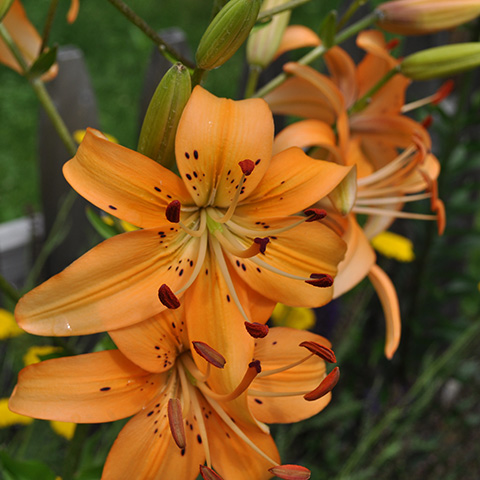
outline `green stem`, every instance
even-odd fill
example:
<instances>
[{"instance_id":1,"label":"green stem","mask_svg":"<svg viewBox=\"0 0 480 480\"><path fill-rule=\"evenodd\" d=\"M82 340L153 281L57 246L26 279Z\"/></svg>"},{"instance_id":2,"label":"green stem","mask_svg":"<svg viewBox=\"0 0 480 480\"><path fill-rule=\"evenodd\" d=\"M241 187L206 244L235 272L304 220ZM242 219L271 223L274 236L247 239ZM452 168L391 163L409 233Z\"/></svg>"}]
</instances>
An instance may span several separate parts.
<instances>
[{"instance_id":1,"label":"green stem","mask_svg":"<svg viewBox=\"0 0 480 480\"><path fill-rule=\"evenodd\" d=\"M152 40L156 44L160 47L160 52L164 51L168 53L171 58L172 56L174 60L172 63L180 62L190 68L194 68L194 65L174 48L170 45L138 15L127 5L121 0L107 0L116 8L132 23L136 26Z\"/></svg>"},{"instance_id":2,"label":"green stem","mask_svg":"<svg viewBox=\"0 0 480 480\"><path fill-rule=\"evenodd\" d=\"M195 68L191 76L192 86L192 90L196 85L200 85L204 75L206 74L206 70L196 67L198 68Z\"/></svg>"},{"instance_id":3,"label":"green stem","mask_svg":"<svg viewBox=\"0 0 480 480\"><path fill-rule=\"evenodd\" d=\"M256 65L250 65L248 79L247 78L247 83L245 89L245 98L247 98L251 97L254 93L257 86L260 74L262 70L260 66Z\"/></svg>"},{"instance_id":4,"label":"green stem","mask_svg":"<svg viewBox=\"0 0 480 480\"><path fill-rule=\"evenodd\" d=\"M25 285L25 291L29 291L34 285L49 255L54 249L63 239L61 230L64 226L77 195L75 191L70 190L63 201L48 235L43 245L41 250L37 256L34 264L28 275Z\"/></svg>"},{"instance_id":5,"label":"green stem","mask_svg":"<svg viewBox=\"0 0 480 480\"><path fill-rule=\"evenodd\" d=\"M53 22L56 12L59 0L51 0L43 32L41 46L38 55L42 53L47 44L52 26Z\"/></svg>"},{"instance_id":6,"label":"green stem","mask_svg":"<svg viewBox=\"0 0 480 480\"><path fill-rule=\"evenodd\" d=\"M293 9L307 3L312 0L291 0L288 2L283 4L265 11L260 12L257 18L257 22L263 22L270 19L274 15Z\"/></svg>"},{"instance_id":7,"label":"green stem","mask_svg":"<svg viewBox=\"0 0 480 480\"><path fill-rule=\"evenodd\" d=\"M74 436L70 442L65 458L64 462L62 480L73 480L81 458L81 452L92 425L86 424L77 424L75 430Z\"/></svg>"},{"instance_id":8,"label":"green stem","mask_svg":"<svg viewBox=\"0 0 480 480\"><path fill-rule=\"evenodd\" d=\"M376 22L380 16L379 12L375 11L344 30L335 36L332 46L338 45L355 34ZM321 45L316 47L300 59L297 63L304 65L308 65L315 60L322 57L328 50L327 46ZM281 73L253 95L253 97L262 97L283 83L287 79L287 74Z\"/></svg>"},{"instance_id":9,"label":"green stem","mask_svg":"<svg viewBox=\"0 0 480 480\"><path fill-rule=\"evenodd\" d=\"M20 295L16 289L5 279L3 275L0 275L0 290L6 295L16 304L20 298Z\"/></svg>"},{"instance_id":10,"label":"green stem","mask_svg":"<svg viewBox=\"0 0 480 480\"><path fill-rule=\"evenodd\" d=\"M337 31L341 29L350 19L360 6L363 6L366 2L368 0L355 0L350 6L342 17L338 23L337 27Z\"/></svg>"},{"instance_id":11,"label":"green stem","mask_svg":"<svg viewBox=\"0 0 480 480\"><path fill-rule=\"evenodd\" d=\"M377 93L388 81L400 71L398 65L385 74L374 86L359 99L355 102L349 110L349 115L356 113L362 110L367 107L370 102L373 95Z\"/></svg>"},{"instance_id":12,"label":"green stem","mask_svg":"<svg viewBox=\"0 0 480 480\"><path fill-rule=\"evenodd\" d=\"M20 50L15 43L3 23L0 23L0 36L19 64L24 74L28 73L29 67Z\"/></svg>"},{"instance_id":13,"label":"green stem","mask_svg":"<svg viewBox=\"0 0 480 480\"><path fill-rule=\"evenodd\" d=\"M408 404L417 399L421 394L423 389L427 389L432 383L434 379L445 366L451 364L453 369L453 361L455 357L465 352L470 344L474 344L478 340L478 336L480 332L480 322L474 322L472 326L466 330L450 348L427 369L423 372L397 407L391 409L383 418L369 433L362 441L350 456L341 472L340 471L339 479L347 479L366 455L379 441L382 435L387 429L392 428L394 422L396 422L407 409ZM424 394L429 394L427 390Z\"/></svg>"}]
</instances>

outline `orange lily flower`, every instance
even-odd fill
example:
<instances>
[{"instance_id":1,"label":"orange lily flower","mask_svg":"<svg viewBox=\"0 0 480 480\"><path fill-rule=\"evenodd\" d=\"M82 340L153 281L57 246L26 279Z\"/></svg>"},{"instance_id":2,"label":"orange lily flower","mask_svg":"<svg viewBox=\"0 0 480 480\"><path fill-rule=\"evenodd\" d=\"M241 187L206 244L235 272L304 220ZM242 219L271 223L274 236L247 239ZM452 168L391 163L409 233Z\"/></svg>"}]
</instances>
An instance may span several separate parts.
<instances>
[{"instance_id":1,"label":"orange lily flower","mask_svg":"<svg viewBox=\"0 0 480 480\"><path fill-rule=\"evenodd\" d=\"M40 49L42 40L36 29L29 20L23 7L19 0L15 0L8 11L2 22L15 43L19 49L28 65L32 65L40 53ZM0 62L6 65L21 74L25 73L7 46L0 39ZM41 77L45 82L52 79L57 75L58 67L56 63Z\"/></svg>"},{"instance_id":2,"label":"orange lily flower","mask_svg":"<svg viewBox=\"0 0 480 480\"><path fill-rule=\"evenodd\" d=\"M298 148L291 148L272 157L273 123L271 112L262 99L238 101L217 98L200 87L196 87L184 111L177 130L176 157L181 178L150 159L107 140L97 131L89 129L74 158L64 166L65 177L80 194L100 208L142 229L113 237L100 244L63 271L24 296L18 304L15 313L18 323L29 332L42 335L71 335L118 329L153 316L166 308L177 308L183 295L196 311L209 302L221 304L235 303L248 328L258 328L250 323L250 315L242 305L244 297L256 298L256 322L265 322L277 302L301 306L318 306L330 301L332 294L331 285L345 250L344 242L328 228L316 221L316 214L293 215L324 197L343 180L352 168L311 159ZM211 288L211 297L200 297L202 278L211 274L210 263L214 273L225 279L227 290L221 297L217 289ZM215 329L216 325L203 325L204 329ZM122 310L122 317L111 313Z\"/></svg>"},{"instance_id":3,"label":"orange lily flower","mask_svg":"<svg viewBox=\"0 0 480 480\"><path fill-rule=\"evenodd\" d=\"M108 422L134 415L119 434L107 459L101 479L135 478L139 480L169 478L195 479L200 471L210 475L203 478L223 478L227 480L268 479L272 476L268 469L280 469L278 452L264 422L296 422L316 414L328 404L334 384L325 374L325 359L335 361L328 342L317 334L284 328L272 328L268 337L256 340L253 361L245 365L241 382L229 390L219 389L211 379L215 371L220 377L230 362L203 342L194 342L191 349L184 326L183 308L167 311L151 319L114 333L114 338L120 349L50 360L28 367L21 371L9 405L12 411L39 418L80 423ZM279 471L288 472L300 470L305 474L306 468L283 465ZM309 478L292 476L280 478Z\"/></svg>"}]
</instances>

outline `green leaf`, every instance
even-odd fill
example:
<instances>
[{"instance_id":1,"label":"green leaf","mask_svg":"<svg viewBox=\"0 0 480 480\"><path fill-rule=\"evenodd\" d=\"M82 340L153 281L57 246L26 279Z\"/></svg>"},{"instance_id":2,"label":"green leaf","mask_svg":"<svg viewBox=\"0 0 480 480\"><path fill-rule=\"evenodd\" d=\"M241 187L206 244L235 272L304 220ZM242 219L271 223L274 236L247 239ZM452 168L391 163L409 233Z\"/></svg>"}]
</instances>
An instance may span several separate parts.
<instances>
[{"instance_id":1,"label":"green leaf","mask_svg":"<svg viewBox=\"0 0 480 480\"><path fill-rule=\"evenodd\" d=\"M40 479L45 480L55 480L57 476L56 474L52 472L48 466L38 461L26 461L13 459L4 451L0 451L0 467L1 478L5 478L5 480L36 480Z\"/></svg>"},{"instance_id":2,"label":"green leaf","mask_svg":"<svg viewBox=\"0 0 480 480\"><path fill-rule=\"evenodd\" d=\"M319 35L321 39L323 44L326 48L330 48L334 45L335 41L336 30L337 22L337 12L333 9L325 18L320 27L320 35Z\"/></svg>"},{"instance_id":3,"label":"green leaf","mask_svg":"<svg viewBox=\"0 0 480 480\"><path fill-rule=\"evenodd\" d=\"M40 77L49 70L56 61L58 47L54 45L54 47L46 50L39 56L30 68L28 75L31 78Z\"/></svg>"},{"instance_id":4,"label":"green leaf","mask_svg":"<svg viewBox=\"0 0 480 480\"><path fill-rule=\"evenodd\" d=\"M13 2L13 0L0 0L0 21L2 21L4 17L7 13L10 7Z\"/></svg>"}]
</instances>

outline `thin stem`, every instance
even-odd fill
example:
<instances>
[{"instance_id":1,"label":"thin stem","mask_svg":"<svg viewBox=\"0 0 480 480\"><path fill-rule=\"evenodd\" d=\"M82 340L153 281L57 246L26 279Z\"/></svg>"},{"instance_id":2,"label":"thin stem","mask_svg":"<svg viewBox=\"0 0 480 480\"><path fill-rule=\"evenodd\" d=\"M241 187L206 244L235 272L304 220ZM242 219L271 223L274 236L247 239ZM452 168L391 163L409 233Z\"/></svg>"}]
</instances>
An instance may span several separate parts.
<instances>
[{"instance_id":1,"label":"thin stem","mask_svg":"<svg viewBox=\"0 0 480 480\"><path fill-rule=\"evenodd\" d=\"M374 23L379 19L381 15L378 11L375 11L365 17L336 35L331 46L337 45ZM300 59L297 63L304 65L307 65L311 63L315 60L322 57L328 50L327 46L321 45L316 47ZM262 97L283 83L287 78L287 74L282 73L273 79L253 95L253 97Z\"/></svg>"},{"instance_id":2,"label":"thin stem","mask_svg":"<svg viewBox=\"0 0 480 480\"><path fill-rule=\"evenodd\" d=\"M62 480L73 480L74 477L81 458L81 452L84 444L88 437L91 425L87 424L77 424L75 430L74 436L70 442L64 462Z\"/></svg>"},{"instance_id":3,"label":"thin stem","mask_svg":"<svg viewBox=\"0 0 480 480\"><path fill-rule=\"evenodd\" d=\"M370 102L372 97L393 77L400 72L399 66L397 66L387 72L374 86L352 105L348 112L350 115L358 112L362 110L367 107Z\"/></svg>"},{"instance_id":4,"label":"thin stem","mask_svg":"<svg viewBox=\"0 0 480 480\"><path fill-rule=\"evenodd\" d=\"M251 97L254 93L258 83L259 78L261 71L261 67L257 65L250 65L248 77L247 82L245 89L245 98L247 98Z\"/></svg>"},{"instance_id":5,"label":"thin stem","mask_svg":"<svg viewBox=\"0 0 480 480\"><path fill-rule=\"evenodd\" d=\"M56 12L59 0L51 0L51 1L47 15L46 21L44 27L42 37L42 42L38 54L39 55L41 54L47 45L53 22Z\"/></svg>"},{"instance_id":6,"label":"thin stem","mask_svg":"<svg viewBox=\"0 0 480 480\"><path fill-rule=\"evenodd\" d=\"M191 76L192 87L192 91L196 85L200 85L203 78L207 71L197 67L198 68L195 68Z\"/></svg>"},{"instance_id":7,"label":"thin stem","mask_svg":"<svg viewBox=\"0 0 480 480\"><path fill-rule=\"evenodd\" d=\"M193 64L173 47L170 45L138 15L127 5L121 0L107 0L116 8L132 23L136 26L152 40L156 44L160 47L160 51L168 53L170 57L173 57L174 61L171 63L180 62L190 68L194 68Z\"/></svg>"},{"instance_id":8,"label":"thin stem","mask_svg":"<svg viewBox=\"0 0 480 480\"><path fill-rule=\"evenodd\" d=\"M355 0L349 7L345 13L339 21L337 25L337 31L339 31L350 19L360 6L363 6L366 2L368 0Z\"/></svg>"},{"instance_id":9,"label":"thin stem","mask_svg":"<svg viewBox=\"0 0 480 480\"><path fill-rule=\"evenodd\" d=\"M29 67L19 48L13 40L3 23L0 23L0 36L11 52L19 64L24 74L28 73Z\"/></svg>"},{"instance_id":10,"label":"thin stem","mask_svg":"<svg viewBox=\"0 0 480 480\"><path fill-rule=\"evenodd\" d=\"M291 0L288 2L277 6L259 13L257 18L257 22L263 22L269 19L273 16L282 12L291 10L308 2L312 0Z\"/></svg>"},{"instance_id":11,"label":"thin stem","mask_svg":"<svg viewBox=\"0 0 480 480\"><path fill-rule=\"evenodd\" d=\"M0 290L6 295L16 304L20 298L20 295L16 289L6 280L4 276L0 274Z\"/></svg>"}]
</instances>

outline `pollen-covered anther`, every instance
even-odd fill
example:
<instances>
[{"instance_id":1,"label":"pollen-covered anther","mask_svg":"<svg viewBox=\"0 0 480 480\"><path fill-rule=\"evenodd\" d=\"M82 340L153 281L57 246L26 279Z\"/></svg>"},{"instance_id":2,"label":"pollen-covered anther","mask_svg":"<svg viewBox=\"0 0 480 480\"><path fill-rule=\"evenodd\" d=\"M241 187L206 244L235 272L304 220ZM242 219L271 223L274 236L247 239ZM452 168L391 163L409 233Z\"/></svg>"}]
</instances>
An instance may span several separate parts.
<instances>
[{"instance_id":1,"label":"pollen-covered anther","mask_svg":"<svg viewBox=\"0 0 480 480\"><path fill-rule=\"evenodd\" d=\"M428 115L422 120L421 125L426 129L430 128L433 123L433 117L432 115Z\"/></svg>"},{"instance_id":2,"label":"pollen-covered anther","mask_svg":"<svg viewBox=\"0 0 480 480\"><path fill-rule=\"evenodd\" d=\"M253 171L255 167L255 163L251 160L250 159L246 159L244 160L239 162L238 164L242 170L242 171L245 176L249 176Z\"/></svg>"},{"instance_id":3,"label":"pollen-covered anther","mask_svg":"<svg viewBox=\"0 0 480 480\"><path fill-rule=\"evenodd\" d=\"M174 200L168 204L166 208L166 212L165 212L167 220L172 223L178 223L180 220L181 204L178 200Z\"/></svg>"},{"instance_id":4,"label":"pollen-covered anther","mask_svg":"<svg viewBox=\"0 0 480 480\"><path fill-rule=\"evenodd\" d=\"M226 361L224 357L221 354L204 342L198 341L193 341L192 343L195 350L199 355L212 365L218 368L224 368Z\"/></svg>"},{"instance_id":5,"label":"pollen-covered anther","mask_svg":"<svg viewBox=\"0 0 480 480\"><path fill-rule=\"evenodd\" d=\"M260 253L265 254L267 244L270 242L269 238L267 237L263 238L258 237L254 238L254 243L258 244L260 247Z\"/></svg>"},{"instance_id":6,"label":"pollen-covered anther","mask_svg":"<svg viewBox=\"0 0 480 480\"><path fill-rule=\"evenodd\" d=\"M432 104L436 105L442 101L447 97L449 96L452 91L454 87L455 83L451 78L444 83L442 84L434 95L434 99L432 100Z\"/></svg>"},{"instance_id":7,"label":"pollen-covered anther","mask_svg":"<svg viewBox=\"0 0 480 480\"><path fill-rule=\"evenodd\" d=\"M186 440L184 424L182 410L180 400L177 398L170 398L168 404L168 419L171 432L173 438L178 447L181 449L185 448L186 444Z\"/></svg>"},{"instance_id":8,"label":"pollen-covered anther","mask_svg":"<svg viewBox=\"0 0 480 480\"><path fill-rule=\"evenodd\" d=\"M291 465L288 464L284 465L280 465L270 468L268 471L277 477L286 480L308 480L311 476L311 472L305 467L298 465Z\"/></svg>"},{"instance_id":9,"label":"pollen-covered anther","mask_svg":"<svg viewBox=\"0 0 480 480\"><path fill-rule=\"evenodd\" d=\"M306 280L305 282L313 286L323 288L327 288L332 286L334 281L332 276L328 274L316 273L314 273L310 275L311 280Z\"/></svg>"},{"instance_id":10,"label":"pollen-covered anther","mask_svg":"<svg viewBox=\"0 0 480 480\"><path fill-rule=\"evenodd\" d=\"M217 473L207 466L205 465L200 465L200 474L204 480L223 480L221 476L217 474Z\"/></svg>"},{"instance_id":11,"label":"pollen-covered anther","mask_svg":"<svg viewBox=\"0 0 480 480\"><path fill-rule=\"evenodd\" d=\"M394 38L385 44L385 48L390 51L397 47L399 45L400 41L398 38Z\"/></svg>"},{"instance_id":12,"label":"pollen-covered anther","mask_svg":"<svg viewBox=\"0 0 480 480\"><path fill-rule=\"evenodd\" d=\"M162 284L158 291L158 297L161 303L165 306L170 309L176 309L180 307L180 301L173 292L167 284Z\"/></svg>"},{"instance_id":13,"label":"pollen-covered anther","mask_svg":"<svg viewBox=\"0 0 480 480\"><path fill-rule=\"evenodd\" d=\"M269 331L269 327L266 325L260 323L254 322L245 322L245 326L247 330L248 333L254 338L263 338L267 335Z\"/></svg>"},{"instance_id":14,"label":"pollen-covered anther","mask_svg":"<svg viewBox=\"0 0 480 480\"><path fill-rule=\"evenodd\" d=\"M262 369L261 368L261 364L259 360L254 360L248 364L249 368L255 368L257 374L261 373Z\"/></svg>"},{"instance_id":15,"label":"pollen-covered anther","mask_svg":"<svg viewBox=\"0 0 480 480\"><path fill-rule=\"evenodd\" d=\"M334 352L329 348L316 342L310 341L305 341L301 343L300 342L299 346L307 348L310 352L330 363L336 363L336 358Z\"/></svg>"},{"instance_id":16,"label":"pollen-covered anther","mask_svg":"<svg viewBox=\"0 0 480 480\"><path fill-rule=\"evenodd\" d=\"M308 218L304 221L308 223L316 221L321 220L327 216L327 212L323 209L311 208L304 211L304 213Z\"/></svg>"},{"instance_id":17,"label":"pollen-covered anther","mask_svg":"<svg viewBox=\"0 0 480 480\"><path fill-rule=\"evenodd\" d=\"M317 388L310 392L304 395L304 399L308 401L313 401L323 397L333 389L338 382L340 375L339 367L335 367L323 380Z\"/></svg>"}]
</instances>

